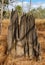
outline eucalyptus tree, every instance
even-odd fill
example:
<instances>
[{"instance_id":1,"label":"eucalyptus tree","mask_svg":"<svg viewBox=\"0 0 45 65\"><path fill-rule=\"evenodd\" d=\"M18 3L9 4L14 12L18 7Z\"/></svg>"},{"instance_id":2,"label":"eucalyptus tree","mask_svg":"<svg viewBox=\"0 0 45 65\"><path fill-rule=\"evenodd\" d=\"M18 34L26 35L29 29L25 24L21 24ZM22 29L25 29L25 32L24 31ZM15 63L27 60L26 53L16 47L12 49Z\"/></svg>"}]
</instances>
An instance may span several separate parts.
<instances>
[{"instance_id":1,"label":"eucalyptus tree","mask_svg":"<svg viewBox=\"0 0 45 65\"><path fill-rule=\"evenodd\" d=\"M0 14L1 14L0 17L1 17L0 24L0 31L2 29L2 25L3 13L3 9L4 9L6 5L4 4L8 4L8 0L0 0L0 11L1 9Z\"/></svg>"},{"instance_id":2,"label":"eucalyptus tree","mask_svg":"<svg viewBox=\"0 0 45 65\"><path fill-rule=\"evenodd\" d=\"M6 6L7 4L8 6L9 0L0 0L1 2L1 20L3 17L3 12Z\"/></svg>"},{"instance_id":3,"label":"eucalyptus tree","mask_svg":"<svg viewBox=\"0 0 45 65\"><path fill-rule=\"evenodd\" d=\"M22 7L19 5L17 5L15 9L18 11L19 16L23 15L22 14Z\"/></svg>"}]
</instances>

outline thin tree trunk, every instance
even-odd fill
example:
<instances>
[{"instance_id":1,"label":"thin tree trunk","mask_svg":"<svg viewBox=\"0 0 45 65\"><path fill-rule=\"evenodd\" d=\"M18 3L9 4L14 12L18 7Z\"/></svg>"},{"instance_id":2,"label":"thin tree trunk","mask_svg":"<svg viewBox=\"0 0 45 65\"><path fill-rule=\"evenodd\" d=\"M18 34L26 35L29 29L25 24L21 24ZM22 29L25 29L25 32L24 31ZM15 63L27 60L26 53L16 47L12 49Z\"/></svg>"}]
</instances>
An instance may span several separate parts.
<instances>
[{"instance_id":1,"label":"thin tree trunk","mask_svg":"<svg viewBox=\"0 0 45 65\"><path fill-rule=\"evenodd\" d=\"M3 10L4 4L4 0L2 0L2 7L1 11L2 9L1 14L1 19L3 19Z\"/></svg>"},{"instance_id":2,"label":"thin tree trunk","mask_svg":"<svg viewBox=\"0 0 45 65\"><path fill-rule=\"evenodd\" d=\"M1 33L1 2L0 4L0 35Z\"/></svg>"},{"instance_id":3,"label":"thin tree trunk","mask_svg":"<svg viewBox=\"0 0 45 65\"><path fill-rule=\"evenodd\" d=\"M31 0L30 0L30 4L29 11L31 10Z\"/></svg>"},{"instance_id":4,"label":"thin tree trunk","mask_svg":"<svg viewBox=\"0 0 45 65\"><path fill-rule=\"evenodd\" d=\"M1 15L0 26L0 32L2 28L2 24L3 14L3 8L4 0L2 0L1 11ZM1 35L1 31L0 33Z\"/></svg>"}]
</instances>

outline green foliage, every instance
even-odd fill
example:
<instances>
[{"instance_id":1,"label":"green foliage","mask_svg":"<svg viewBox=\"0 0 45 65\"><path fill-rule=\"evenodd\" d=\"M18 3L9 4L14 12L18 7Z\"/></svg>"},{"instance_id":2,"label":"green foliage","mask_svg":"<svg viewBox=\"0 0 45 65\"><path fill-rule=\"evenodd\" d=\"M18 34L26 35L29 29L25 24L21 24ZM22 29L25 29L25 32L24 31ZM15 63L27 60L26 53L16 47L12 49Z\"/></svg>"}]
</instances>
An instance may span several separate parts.
<instances>
[{"instance_id":1,"label":"green foliage","mask_svg":"<svg viewBox=\"0 0 45 65\"><path fill-rule=\"evenodd\" d=\"M4 3L7 4L9 3L9 0L4 0Z\"/></svg>"},{"instance_id":2,"label":"green foliage","mask_svg":"<svg viewBox=\"0 0 45 65\"><path fill-rule=\"evenodd\" d=\"M10 14L10 11L3 11L3 17L5 18L9 18Z\"/></svg>"},{"instance_id":3,"label":"green foliage","mask_svg":"<svg viewBox=\"0 0 45 65\"><path fill-rule=\"evenodd\" d=\"M36 18L42 18L40 19L45 18L45 9L43 9L40 7L36 8L38 9L32 9L30 13L32 13L35 17Z\"/></svg>"},{"instance_id":4,"label":"green foliage","mask_svg":"<svg viewBox=\"0 0 45 65\"><path fill-rule=\"evenodd\" d=\"M15 10L17 10L19 15L23 14L22 13L22 7L18 5L19 6L16 6Z\"/></svg>"},{"instance_id":5,"label":"green foliage","mask_svg":"<svg viewBox=\"0 0 45 65\"><path fill-rule=\"evenodd\" d=\"M5 1L2 3L7 4L9 3L9 0L3 0ZM1 3L3 1L1 0L0 0Z\"/></svg>"},{"instance_id":6,"label":"green foliage","mask_svg":"<svg viewBox=\"0 0 45 65\"><path fill-rule=\"evenodd\" d=\"M35 8L33 9L29 12L28 11L28 15L31 14L33 14L35 18L40 18L41 19L45 18L45 7L44 10L41 6L36 9ZM17 10L19 15L23 14L22 13L22 7L18 5L17 7L16 5L16 10Z\"/></svg>"},{"instance_id":7,"label":"green foliage","mask_svg":"<svg viewBox=\"0 0 45 65\"><path fill-rule=\"evenodd\" d=\"M1 3L2 0L0 0Z\"/></svg>"}]
</instances>

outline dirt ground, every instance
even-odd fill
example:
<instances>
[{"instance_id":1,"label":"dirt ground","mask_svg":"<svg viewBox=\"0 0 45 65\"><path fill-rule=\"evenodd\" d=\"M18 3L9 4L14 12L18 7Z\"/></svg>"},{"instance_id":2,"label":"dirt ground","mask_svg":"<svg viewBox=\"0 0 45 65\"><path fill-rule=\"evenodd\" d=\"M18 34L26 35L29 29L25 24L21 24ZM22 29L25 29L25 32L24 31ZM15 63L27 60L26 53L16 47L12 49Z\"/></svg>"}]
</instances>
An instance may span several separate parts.
<instances>
[{"instance_id":1,"label":"dirt ground","mask_svg":"<svg viewBox=\"0 0 45 65\"><path fill-rule=\"evenodd\" d=\"M0 65L45 65L45 20L37 19L36 20L36 25L38 37L38 40L41 46L41 60L39 61L33 60L35 59L31 60L28 58L23 58L25 57L21 58L23 57L19 58L14 58L13 56L13 59L11 55L7 56L8 55L4 54L7 48L7 40L6 42L7 38L7 35L9 23L9 20L2 20L5 22L2 22L2 31L0 37Z\"/></svg>"}]
</instances>

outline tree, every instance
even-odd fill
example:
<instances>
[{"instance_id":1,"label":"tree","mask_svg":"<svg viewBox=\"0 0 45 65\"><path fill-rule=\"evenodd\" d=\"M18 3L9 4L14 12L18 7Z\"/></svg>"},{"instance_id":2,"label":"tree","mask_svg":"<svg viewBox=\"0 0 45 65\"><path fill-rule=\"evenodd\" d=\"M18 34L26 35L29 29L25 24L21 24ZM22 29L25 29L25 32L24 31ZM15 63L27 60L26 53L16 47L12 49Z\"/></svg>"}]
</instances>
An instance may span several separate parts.
<instances>
[{"instance_id":1,"label":"tree","mask_svg":"<svg viewBox=\"0 0 45 65\"><path fill-rule=\"evenodd\" d=\"M8 4L9 2L9 0L0 0L1 4L3 1L4 4Z\"/></svg>"},{"instance_id":2,"label":"tree","mask_svg":"<svg viewBox=\"0 0 45 65\"><path fill-rule=\"evenodd\" d=\"M5 5L6 4L9 4L9 0L4 0Z\"/></svg>"},{"instance_id":3,"label":"tree","mask_svg":"<svg viewBox=\"0 0 45 65\"><path fill-rule=\"evenodd\" d=\"M1 4L2 4L1 7L1 20L3 17L3 6L5 9L6 5L4 5L9 3L9 0L0 0Z\"/></svg>"},{"instance_id":4,"label":"tree","mask_svg":"<svg viewBox=\"0 0 45 65\"><path fill-rule=\"evenodd\" d=\"M8 0L0 0L1 6L1 17L0 26L0 31L2 27L1 21L2 23L3 15L3 9L6 5L4 4L8 4Z\"/></svg>"},{"instance_id":5,"label":"tree","mask_svg":"<svg viewBox=\"0 0 45 65\"><path fill-rule=\"evenodd\" d=\"M41 6L36 9L35 8L30 11L29 13L33 14L35 17L36 18L42 18L40 19L45 18L45 7L44 10Z\"/></svg>"},{"instance_id":6,"label":"tree","mask_svg":"<svg viewBox=\"0 0 45 65\"><path fill-rule=\"evenodd\" d=\"M22 13L22 7L18 5L19 6L16 6L15 10L17 10L19 15L19 17Z\"/></svg>"}]
</instances>

